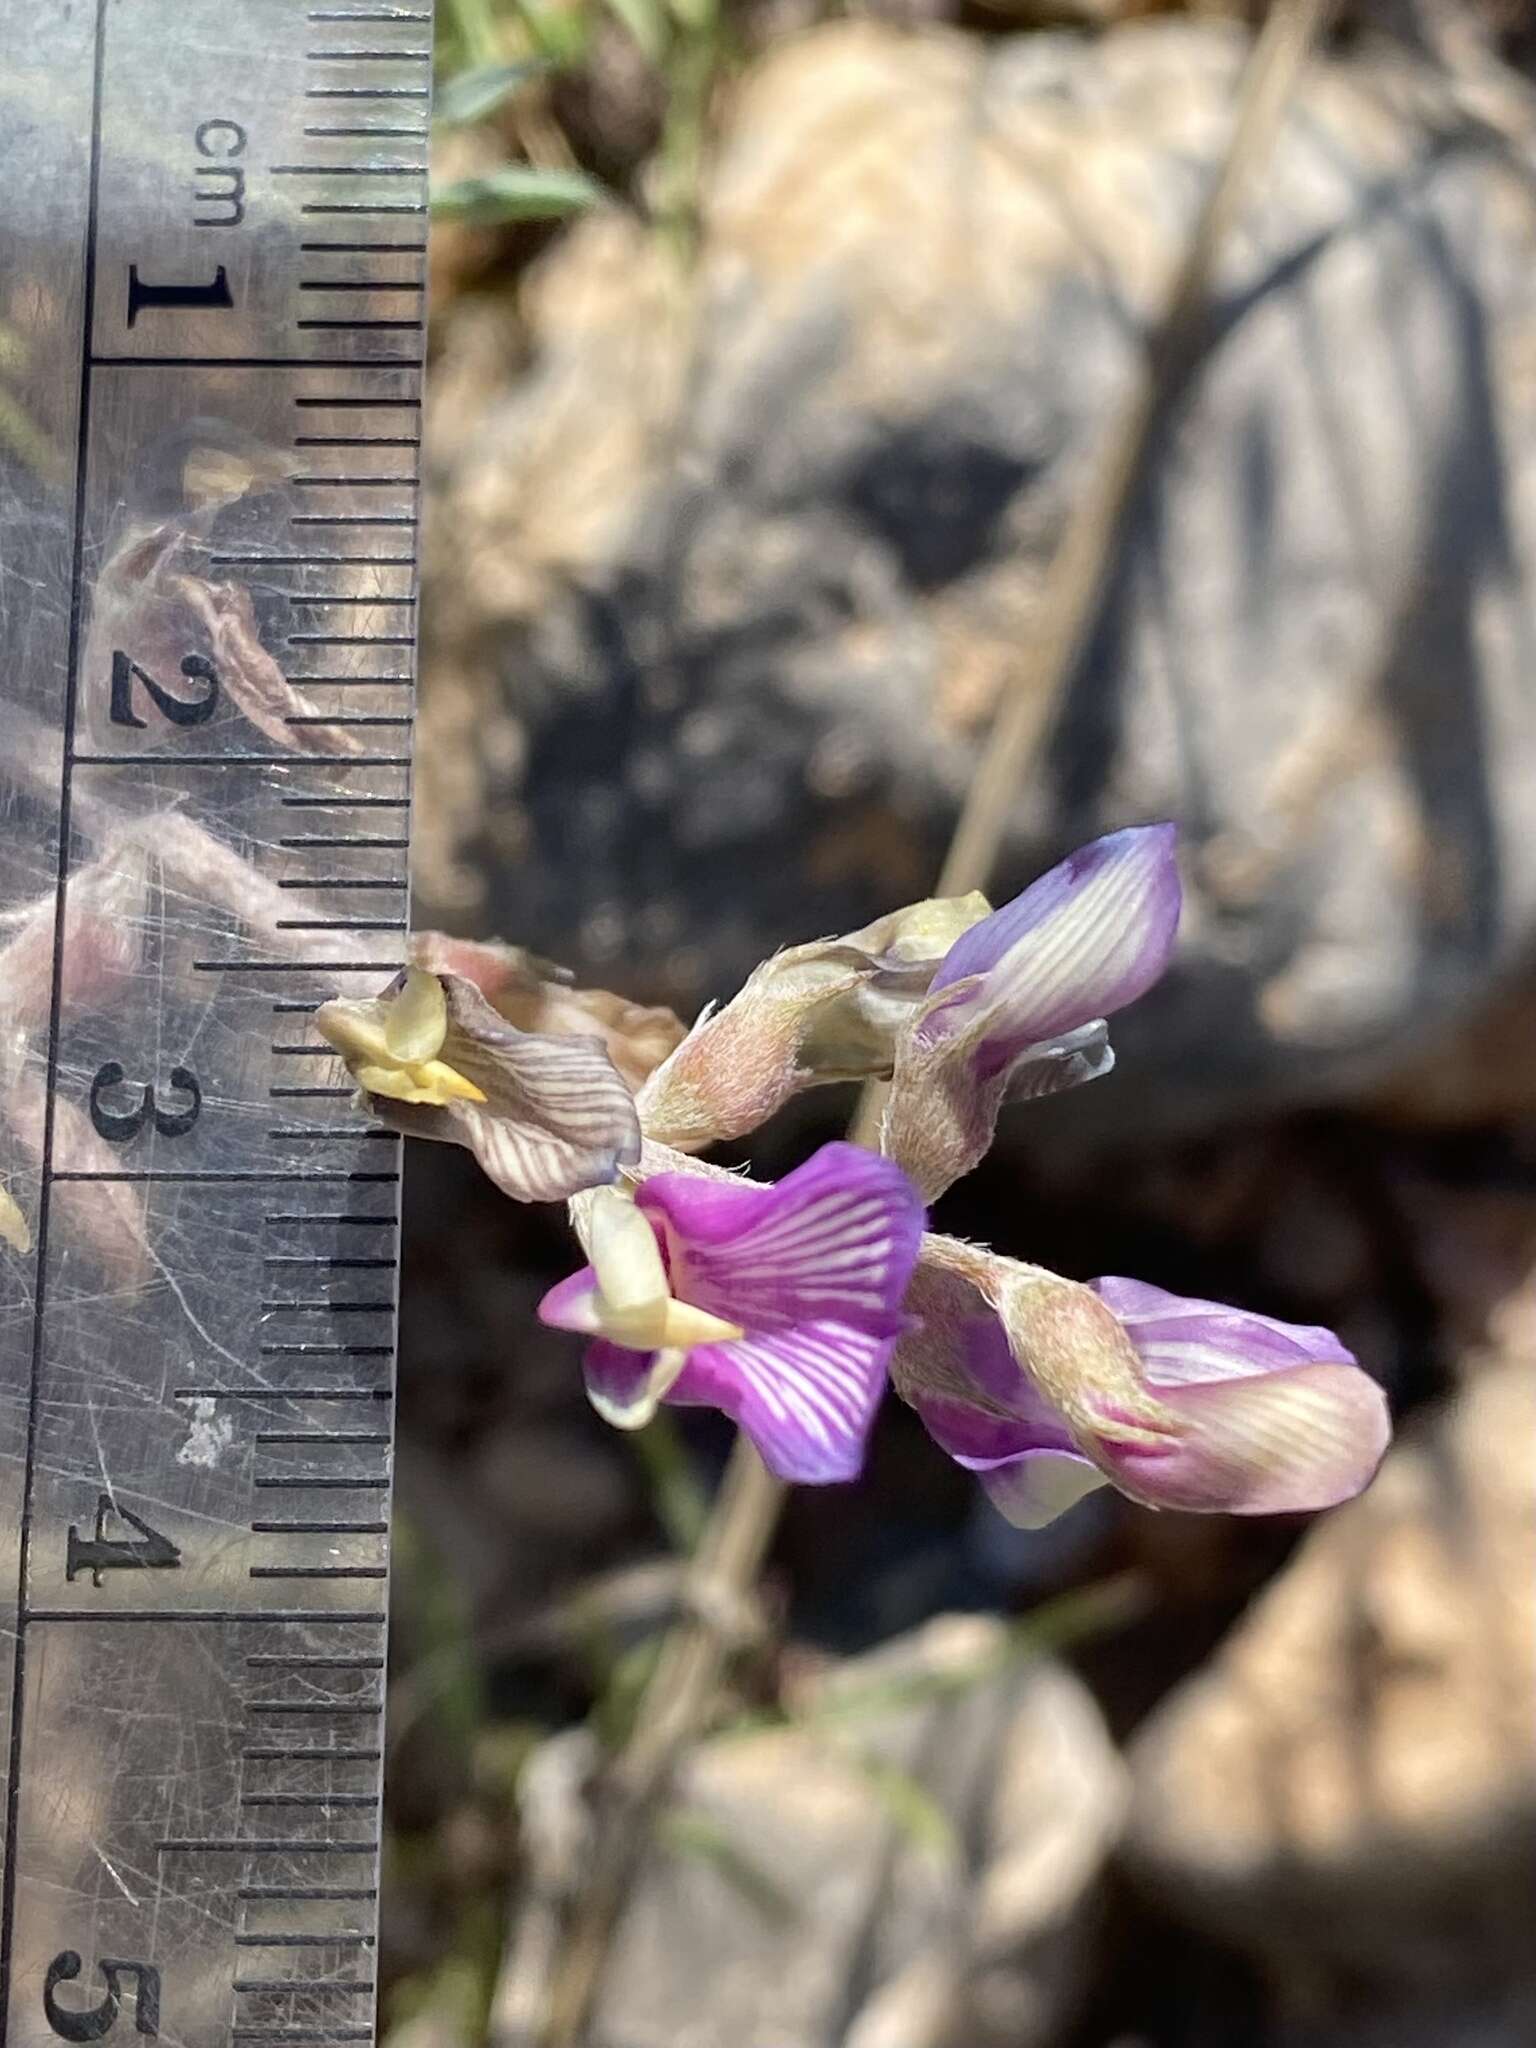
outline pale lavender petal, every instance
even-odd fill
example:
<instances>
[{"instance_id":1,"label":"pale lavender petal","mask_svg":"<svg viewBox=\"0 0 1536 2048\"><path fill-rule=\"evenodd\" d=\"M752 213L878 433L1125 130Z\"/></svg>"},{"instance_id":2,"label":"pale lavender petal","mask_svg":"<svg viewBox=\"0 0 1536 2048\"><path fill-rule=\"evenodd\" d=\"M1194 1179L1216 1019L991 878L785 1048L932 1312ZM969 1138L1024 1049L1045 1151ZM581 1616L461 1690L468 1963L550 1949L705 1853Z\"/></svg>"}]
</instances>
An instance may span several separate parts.
<instances>
[{"instance_id":1,"label":"pale lavender petal","mask_svg":"<svg viewBox=\"0 0 1536 2048\"><path fill-rule=\"evenodd\" d=\"M1144 993L1162 974L1172 951L1182 898L1174 855L1176 827L1164 824L1116 831L1076 851L1011 902L961 935L933 979L933 992L955 986L954 1001L936 1006L917 1028L921 1037L932 1041L957 1029L980 1030L995 1071L1028 1047L1110 1015Z\"/></svg>"},{"instance_id":2,"label":"pale lavender petal","mask_svg":"<svg viewBox=\"0 0 1536 2048\"><path fill-rule=\"evenodd\" d=\"M1107 1025L1103 1019L1096 1019L1072 1031L1031 1047L1009 1058L1006 1099L1010 1101L1036 1100L1067 1091L1109 1074L1115 1066L1115 1054L1109 1042ZM984 1049L979 1065L983 1072L990 1063Z\"/></svg>"},{"instance_id":3,"label":"pale lavender petal","mask_svg":"<svg viewBox=\"0 0 1536 2048\"><path fill-rule=\"evenodd\" d=\"M676 1297L757 1332L776 1332L807 1323L837 1322L878 1336L895 1336L906 1324L899 1308L917 1257L925 1219L922 1202L906 1176L892 1163L851 1144L828 1144L776 1186L717 1182L687 1174L661 1174L643 1183L636 1201L661 1227Z\"/></svg>"},{"instance_id":4,"label":"pale lavender petal","mask_svg":"<svg viewBox=\"0 0 1536 2048\"><path fill-rule=\"evenodd\" d=\"M1350 1365L1306 1364L1245 1377L1158 1387L1157 1392L1173 1427L1150 1443L1125 1443L1104 1435L1095 1444L1098 1461L1120 1488L1148 1505L1198 1511L1255 1514L1310 1512L1330 1507L1359 1493L1374 1474L1390 1440L1390 1419L1383 1391L1362 1370Z\"/></svg>"},{"instance_id":5,"label":"pale lavender petal","mask_svg":"<svg viewBox=\"0 0 1536 2048\"><path fill-rule=\"evenodd\" d=\"M695 1347L667 1397L669 1403L716 1407L742 1427L773 1474L789 1483L822 1484L856 1479L862 1465L867 1438L885 1387L887 1361L895 1339L833 1321L818 1321L752 1334L740 1342Z\"/></svg>"},{"instance_id":6,"label":"pale lavender petal","mask_svg":"<svg viewBox=\"0 0 1536 2048\"><path fill-rule=\"evenodd\" d=\"M676 1360L677 1354L635 1351L599 1338L586 1347L583 1359L583 1375L588 1398L603 1419L617 1427L634 1429L651 1420L673 1376L663 1362Z\"/></svg>"},{"instance_id":7,"label":"pale lavender petal","mask_svg":"<svg viewBox=\"0 0 1536 2048\"><path fill-rule=\"evenodd\" d=\"M1247 1377L1312 1364L1354 1365L1355 1359L1333 1332L1321 1326L1304 1326L1205 1300L1181 1297L1141 1281L1111 1276L1092 1282L1095 1291L1116 1316L1142 1358L1149 1382L1156 1387Z\"/></svg>"},{"instance_id":8,"label":"pale lavender petal","mask_svg":"<svg viewBox=\"0 0 1536 2048\"><path fill-rule=\"evenodd\" d=\"M1141 1360L1149 1388L1169 1420L1154 1442L1120 1443L1110 1430L1098 1447L1101 1461L1122 1488L1152 1505L1243 1513L1301 1512L1328 1507L1357 1493L1368 1482L1388 1444L1390 1424L1385 1397L1333 1332L1183 1296L1131 1279L1110 1276L1094 1283L1095 1291L1120 1322Z\"/></svg>"},{"instance_id":9,"label":"pale lavender petal","mask_svg":"<svg viewBox=\"0 0 1536 2048\"><path fill-rule=\"evenodd\" d=\"M1044 1528L1078 1503L1083 1497L1107 1484L1104 1474L1080 1453L1042 1449L1024 1452L979 1475L981 1487L997 1511L1015 1527L1030 1530Z\"/></svg>"},{"instance_id":10,"label":"pale lavender petal","mask_svg":"<svg viewBox=\"0 0 1536 2048\"><path fill-rule=\"evenodd\" d=\"M536 1311L538 1318L548 1326L590 1335L597 1324L593 1310L596 1293L596 1275L591 1265L580 1269L548 1290L539 1303Z\"/></svg>"}]
</instances>

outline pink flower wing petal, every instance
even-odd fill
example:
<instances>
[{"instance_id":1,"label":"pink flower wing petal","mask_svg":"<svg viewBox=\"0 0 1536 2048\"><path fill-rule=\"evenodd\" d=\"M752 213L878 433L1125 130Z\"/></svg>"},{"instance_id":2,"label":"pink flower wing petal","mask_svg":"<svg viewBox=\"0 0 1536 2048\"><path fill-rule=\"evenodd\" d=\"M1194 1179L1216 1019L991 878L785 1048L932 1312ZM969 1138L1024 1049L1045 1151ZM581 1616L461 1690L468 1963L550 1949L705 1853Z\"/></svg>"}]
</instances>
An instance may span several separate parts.
<instances>
[{"instance_id":1,"label":"pink flower wing petal","mask_svg":"<svg viewBox=\"0 0 1536 2048\"><path fill-rule=\"evenodd\" d=\"M755 1334L739 1342L694 1348L667 1398L680 1405L706 1405L720 1409L747 1433L771 1471L788 1483L821 1484L855 1479L862 1466L866 1442L885 1387L887 1360L894 1340L836 1322L814 1322L797 1327Z\"/></svg>"},{"instance_id":2,"label":"pink flower wing petal","mask_svg":"<svg viewBox=\"0 0 1536 2048\"><path fill-rule=\"evenodd\" d=\"M1371 1479L1390 1441L1390 1420L1383 1390L1363 1371L1349 1364L1307 1364L1246 1377L1159 1386L1156 1393L1179 1427L1152 1446L1101 1439L1095 1444L1100 1464L1123 1490L1149 1505L1197 1511L1254 1514L1312 1512L1336 1505L1360 1492Z\"/></svg>"}]
</instances>

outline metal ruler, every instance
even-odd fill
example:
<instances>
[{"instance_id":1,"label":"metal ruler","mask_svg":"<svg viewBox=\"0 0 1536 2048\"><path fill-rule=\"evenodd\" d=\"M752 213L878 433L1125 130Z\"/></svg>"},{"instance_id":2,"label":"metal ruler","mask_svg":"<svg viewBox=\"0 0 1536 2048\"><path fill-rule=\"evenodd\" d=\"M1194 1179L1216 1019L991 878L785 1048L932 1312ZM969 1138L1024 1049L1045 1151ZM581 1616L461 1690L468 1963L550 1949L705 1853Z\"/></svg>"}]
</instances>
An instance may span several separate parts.
<instances>
[{"instance_id":1,"label":"metal ruler","mask_svg":"<svg viewBox=\"0 0 1536 2048\"><path fill-rule=\"evenodd\" d=\"M31 1226L31 1253L0 1244L0 1767L4 1767L0 2030L5 2046L357 2042L372 2038L399 1179L398 1140L363 1123L307 1019L329 992L373 992L404 955L431 34L431 0L0 0L0 1178Z\"/></svg>"}]
</instances>

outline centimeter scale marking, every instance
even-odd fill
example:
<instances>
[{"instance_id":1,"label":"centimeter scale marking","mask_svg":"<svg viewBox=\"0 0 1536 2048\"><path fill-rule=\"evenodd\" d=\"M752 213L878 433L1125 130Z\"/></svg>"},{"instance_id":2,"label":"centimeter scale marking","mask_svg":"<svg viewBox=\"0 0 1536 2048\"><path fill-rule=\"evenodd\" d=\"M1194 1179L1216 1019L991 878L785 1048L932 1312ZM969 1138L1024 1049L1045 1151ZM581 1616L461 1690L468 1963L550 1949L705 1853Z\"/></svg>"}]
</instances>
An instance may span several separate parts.
<instances>
[{"instance_id":1,"label":"centimeter scale marking","mask_svg":"<svg viewBox=\"0 0 1536 2048\"><path fill-rule=\"evenodd\" d=\"M48 993L27 1048L35 1166L13 1173L15 1104L0 1111L0 1172L34 1227L35 1252L0 1264L0 1697L0 2042L333 2043L372 2040L398 1229L398 1140L355 1115L344 1077L305 1023L329 993L372 993L404 955L432 7L307 7L299 0L0 1L0 200L36 309L20 333L19 402L69 460L0 471L0 533L23 535L15 592L0 582L0 640L31 776L0 780L0 912L47 902L53 931ZM257 638L266 668L225 657L175 592L186 575ZM125 957L94 943L89 907L103 892ZM175 568L163 582L134 568L160 549Z\"/></svg>"}]
</instances>

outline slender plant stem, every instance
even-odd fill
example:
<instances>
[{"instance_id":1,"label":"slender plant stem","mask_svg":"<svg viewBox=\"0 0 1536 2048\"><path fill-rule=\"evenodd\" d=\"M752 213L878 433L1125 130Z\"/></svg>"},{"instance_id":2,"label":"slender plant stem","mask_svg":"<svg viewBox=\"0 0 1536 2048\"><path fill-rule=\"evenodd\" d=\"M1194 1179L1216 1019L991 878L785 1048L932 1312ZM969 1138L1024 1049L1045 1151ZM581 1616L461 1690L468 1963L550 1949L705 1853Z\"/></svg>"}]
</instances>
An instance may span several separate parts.
<instances>
[{"instance_id":1,"label":"slender plant stem","mask_svg":"<svg viewBox=\"0 0 1536 2048\"><path fill-rule=\"evenodd\" d=\"M939 895L986 887L1002 845L1012 804L1060 698L1083 656L1126 523L1166 420L1200 354L1214 269L1256 169L1269 155L1301 68L1332 10L1333 0L1276 0L1241 77L1228 150L1194 226L1134 389L1108 435L1088 489L1079 500L1047 576L1040 630L1028 670L1013 678L1000 704L941 872ZM615 1927L676 1763L706 1724L733 1643L729 1615L742 1611L776 1530L786 1489L769 1474L747 1439L739 1435L689 1574L692 1611L667 1635L628 1742L608 1775L597 1817L596 1849L552 1989L545 2048L579 2048L595 2001ZM883 1092L877 1085L865 1091L849 1135L865 1145L877 1143Z\"/></svg>"}]
</instances>

